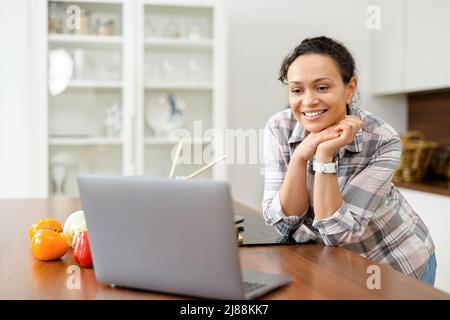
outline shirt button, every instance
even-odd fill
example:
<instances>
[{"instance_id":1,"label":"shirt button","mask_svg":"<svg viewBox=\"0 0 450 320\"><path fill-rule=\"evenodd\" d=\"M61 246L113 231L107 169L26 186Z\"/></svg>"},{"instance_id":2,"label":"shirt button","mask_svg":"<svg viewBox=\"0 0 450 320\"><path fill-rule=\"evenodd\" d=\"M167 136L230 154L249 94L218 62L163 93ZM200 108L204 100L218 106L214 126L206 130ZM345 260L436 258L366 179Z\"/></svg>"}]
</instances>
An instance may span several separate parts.
<instances>
[{"instance_id":1,"label":"shirt button","mask_svg":"<svg viewBox=\"0 0 450 320\"><path fill-rule=\"evenodd\" d=\"M360 229L359 225L355 224L353 226L353 231L357 232L361 230Z\"/></svg>"}]
</instances>

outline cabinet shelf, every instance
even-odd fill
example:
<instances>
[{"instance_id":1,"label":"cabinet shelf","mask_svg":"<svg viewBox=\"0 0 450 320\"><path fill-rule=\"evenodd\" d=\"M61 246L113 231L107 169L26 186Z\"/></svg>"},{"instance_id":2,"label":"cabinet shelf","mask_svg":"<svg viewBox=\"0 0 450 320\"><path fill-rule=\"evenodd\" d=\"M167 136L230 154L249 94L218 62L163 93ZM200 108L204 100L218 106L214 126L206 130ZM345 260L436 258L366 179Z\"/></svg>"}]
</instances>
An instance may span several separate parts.
<instances>
[{"instance_id":1,"label":"cabinet shelf","mask_svg":"<svg viewBox=\"0 0 450 320\"><path fill-rule=\"evenodd\" d=\"M103 46L108 45L117 46L121 45L123 41L121 36L110 36L88 35L83 35L61 34L49 34L48 37L49 44L67 45L71 45L71 44L75 45L98 46Z\"/></svg>"},{"instance_id":2,"label":"cabinet shelf","mask_svg":"<svg viewBox=\"0 0 450 320\"><path fill-rule=\"evenodd\" d=\"M173 145L178 144L179 141L175 139L166 137L148 137L143 141L148 145ZM212 142L212 140L207 138L195 138L189 140L183 141L183 144L208 144Z\"/></svg>"},{"instance_id":3,"label":"cabinet shelf","mask_svg":"<svg viewBox=\"0 0 450 320\"><path fill-rule=\"evenodd\" d=\"M125 1L123 0L95 0L95 3L104 4L121 4ZM52 0L52 2L65 3L72 3L75 1L71 0ZM89 4L93 2L92 0L76 0L76 2L81 3L85 3Z\"/></svg>"},{"instance_id":4,"label":"cabinet shelf","mask_svg":"<svg viewBox=\"0 0 450 320\"><path fill-rule=\"evenodd\" d=\"M91 80L74 80L69 83L68 88L90 88L111 89L122 89L123 85L124 84L120 81L111 81Z\"/></svg>"},{"instance_id":5,"label":"cabinet shelf","mask_svg":"<svg viewBox=\"0 0 450 320\"><path fill-rule=\"evenodd\" d=\"M95 137L51 137L49 140L50 145L60 145L64 146L75 145L122 145L122 138Z\"/></svg>"},{"instance_id":6,"label":"cabinet shelf","mask_svg":"<svg viewBox=\"0 0 450 320\"><path fill-rule=\"evenodd\" d=\"M145 84L145 89L150 90L211 90L215 87L210 83L192 83L174 82L172 83L149 83Z\"/></svg>"},{"instance_id":7,"label":"cabinet shelf","mask_svg":"<svg viewBox=\"0 0 450 320\"><path fill-rule=\"evenodd\" d=\"M213 45L213 39L204 39L194 40L186 39L180 38L182 39L158 38L146 38L145 43L146 47L152 48L169 49L175 48L182 49L203 49L207 50L212 49Z\"/></svg>"}]
</instances>

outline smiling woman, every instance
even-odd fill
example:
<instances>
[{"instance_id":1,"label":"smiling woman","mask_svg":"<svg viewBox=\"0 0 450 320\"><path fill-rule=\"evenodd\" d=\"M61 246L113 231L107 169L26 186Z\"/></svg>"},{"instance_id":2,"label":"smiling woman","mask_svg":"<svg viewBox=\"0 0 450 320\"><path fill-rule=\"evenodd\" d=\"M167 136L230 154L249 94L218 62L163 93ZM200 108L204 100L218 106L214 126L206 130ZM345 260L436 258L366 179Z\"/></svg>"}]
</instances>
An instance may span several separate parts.
<instances>
[{"instance_id":1,"label":"smiling woman","mask_svg":"<svg viewBox=\"0 0 450 320\"><path fill-rule=\"evenodd\" d=\"M357 89L354 58L341 43L327 37L304 39L284 60L281 66L279 80L287 85L290 108L272 116L267 123L265 130L265 186L262 206L265 220L283 235L293 236L299 242L315 240L330 246L343 246L363 256L381 263L389 264L392 268L433 285L436 269L433 241L427 227L391 181L400 158L402 147L400 138L395 129L374 114L355 106L352 101Z\"/></svg>"}]
</instances>

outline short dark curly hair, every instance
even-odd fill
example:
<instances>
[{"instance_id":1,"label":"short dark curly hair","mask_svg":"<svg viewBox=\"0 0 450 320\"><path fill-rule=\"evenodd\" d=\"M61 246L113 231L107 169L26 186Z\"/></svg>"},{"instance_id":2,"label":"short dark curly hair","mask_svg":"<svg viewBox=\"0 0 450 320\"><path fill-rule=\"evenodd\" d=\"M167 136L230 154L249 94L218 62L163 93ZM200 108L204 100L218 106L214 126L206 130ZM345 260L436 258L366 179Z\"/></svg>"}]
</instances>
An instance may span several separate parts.
<instances>
[{"instance_id":1,"label":"short dark curly hair","mask_svg":"<svg viewBox=\"0 0 450 320\"><path fill-rule=\"evenodd\" d=\"M329 56L334 60L339 70L344 83L348 84L352 77L356 75L355 66L355 62L352 56L346 47L341 43L328 37L321 36L317 37L304 39L296 48L285 57L280 68L278 80L280 80L283 84L287 84L287 75L290 65L300 56L308 54L320 54Z\"/></svg>"}]
</instances>

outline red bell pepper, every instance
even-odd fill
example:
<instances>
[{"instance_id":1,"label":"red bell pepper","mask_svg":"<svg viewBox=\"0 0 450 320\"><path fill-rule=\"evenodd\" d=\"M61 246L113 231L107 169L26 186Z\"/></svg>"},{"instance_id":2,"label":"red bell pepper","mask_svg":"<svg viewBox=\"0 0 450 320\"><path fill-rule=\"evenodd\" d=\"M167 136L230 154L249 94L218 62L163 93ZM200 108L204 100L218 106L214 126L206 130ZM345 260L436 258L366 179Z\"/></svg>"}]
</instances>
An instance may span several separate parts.
<instances>
[{"instance_id":1,"label":"red bell pepper","mask_svg":"<svg viewBox=\"0 0 450 320\"><path fill-rule=\"evenodd\" d=\"M87 268L92 267L92 260L87 231L79 232L75 240L73 248L73 253L75 261L82 267Z\"/></svg>"}]
</instances>

